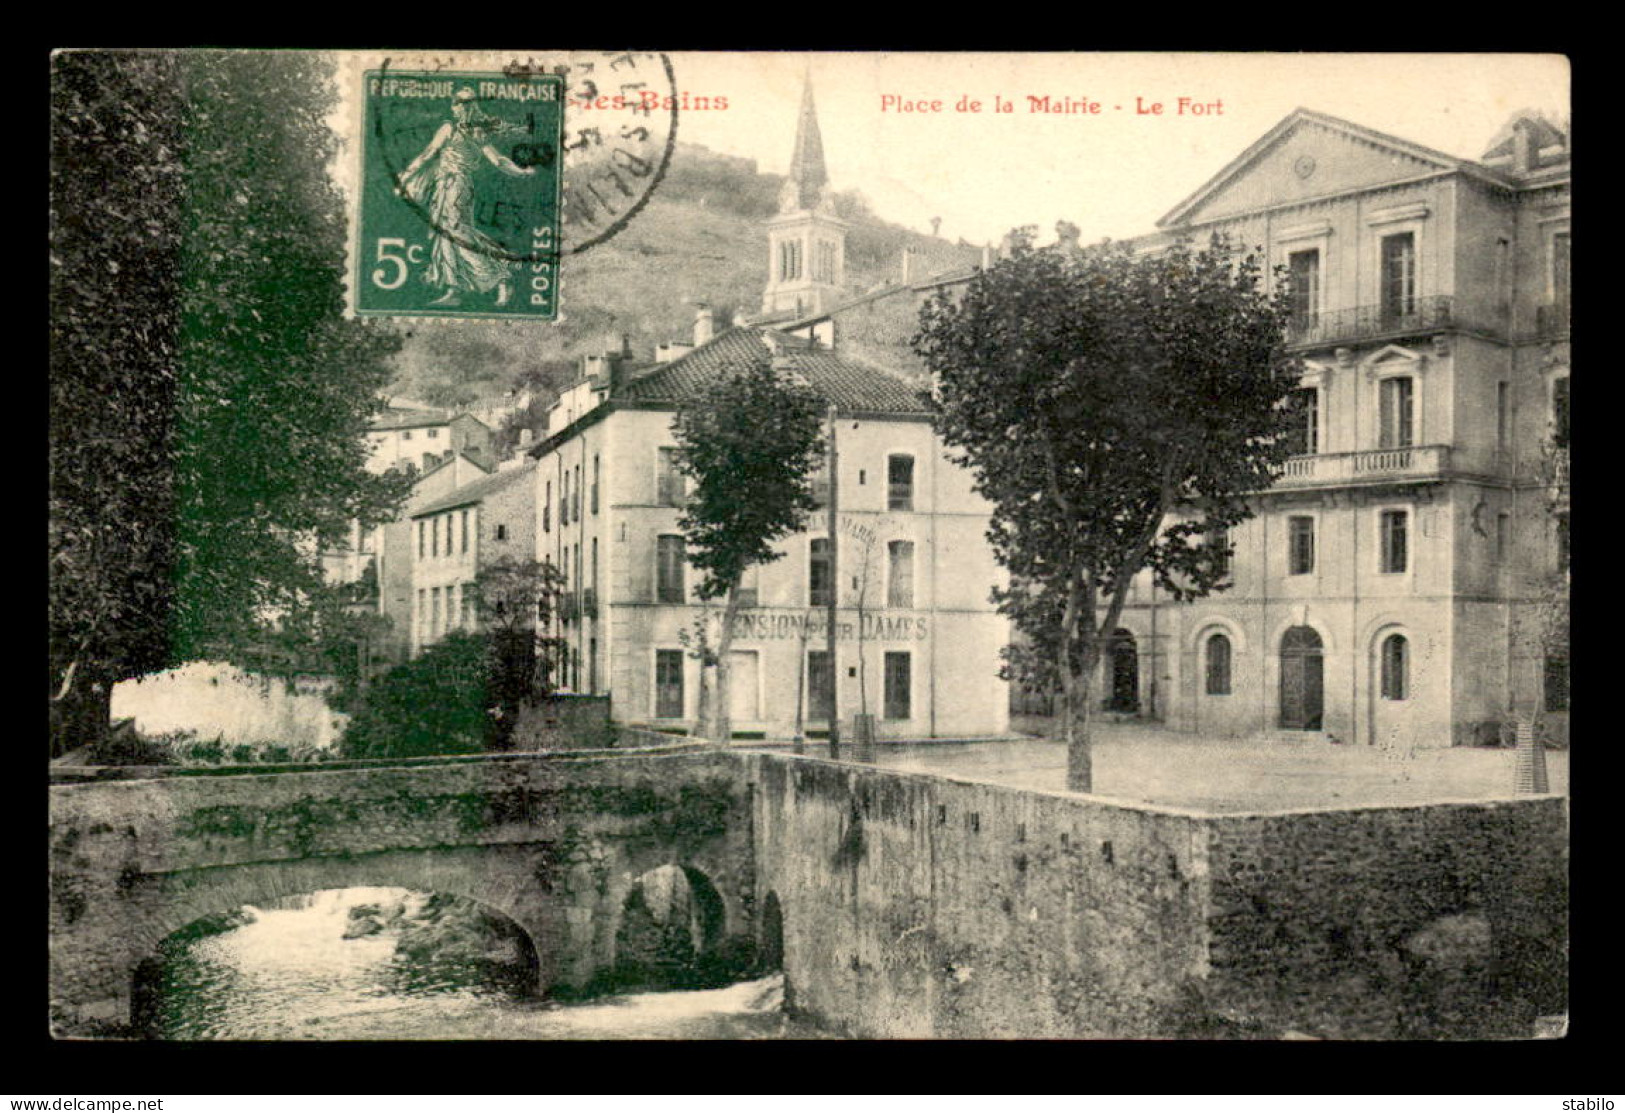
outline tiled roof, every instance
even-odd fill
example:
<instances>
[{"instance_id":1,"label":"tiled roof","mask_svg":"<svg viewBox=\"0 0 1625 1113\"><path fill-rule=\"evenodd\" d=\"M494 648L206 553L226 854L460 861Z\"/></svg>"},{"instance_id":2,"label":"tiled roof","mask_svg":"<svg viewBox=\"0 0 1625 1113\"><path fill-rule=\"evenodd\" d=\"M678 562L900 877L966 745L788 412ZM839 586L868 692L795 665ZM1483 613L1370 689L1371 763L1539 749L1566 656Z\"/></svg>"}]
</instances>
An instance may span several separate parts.
<instances>
[{"instance_id":1,"label":"tiled roof","mask_svg":"<svg viewBox=\"0 0 1625 1113\"><path fill-rule=\"evenodd\" d=\"M625 386L613 399L618 404L680 405L699 396L705 387L719 377L747 366L772 364L775 346L813 391L845 412L929 415L932 411L927 397L918 385L898 374L818 346L809 341L758 327L739 327L728 330L692 352Z\"/></svg>"},{"instance_id":2,"label":"tiled roof","mask_svg":"<svg viewBox=\"0 0 1625 1113\"><path fill-rule=\"evenodd\" d=\"M483 501L523 479L528 480L534 478L534 464L527 460L523 465L514 467L481 477L430 502L413 512L410 516L416 518Z\"/></svg>"}]
</instances>

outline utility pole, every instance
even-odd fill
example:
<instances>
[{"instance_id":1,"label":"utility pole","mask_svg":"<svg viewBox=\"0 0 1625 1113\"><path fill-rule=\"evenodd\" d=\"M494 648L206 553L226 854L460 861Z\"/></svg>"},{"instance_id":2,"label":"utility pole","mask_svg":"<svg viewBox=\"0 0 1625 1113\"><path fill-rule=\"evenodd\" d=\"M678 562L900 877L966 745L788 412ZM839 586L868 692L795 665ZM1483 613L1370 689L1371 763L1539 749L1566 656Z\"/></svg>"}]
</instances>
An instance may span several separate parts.
<instances>
[{"instance_id":1,"label":"utility pole","mask_svg":"<svg viewBox=\"0 0 1625 1113\"><path fill-rule=\"evenodd\" d=\"M839 671L836 653L837 639L837 607L839 578L837 561L838 501L838 453L836 435L836 408L832 403L828 412L829 425L828 468L828 551L829 563L826 643L830 674L830 715L828 725L829 756L833 761L840 758L840 734L838 688Z\"/></svg>"}]
</instances>

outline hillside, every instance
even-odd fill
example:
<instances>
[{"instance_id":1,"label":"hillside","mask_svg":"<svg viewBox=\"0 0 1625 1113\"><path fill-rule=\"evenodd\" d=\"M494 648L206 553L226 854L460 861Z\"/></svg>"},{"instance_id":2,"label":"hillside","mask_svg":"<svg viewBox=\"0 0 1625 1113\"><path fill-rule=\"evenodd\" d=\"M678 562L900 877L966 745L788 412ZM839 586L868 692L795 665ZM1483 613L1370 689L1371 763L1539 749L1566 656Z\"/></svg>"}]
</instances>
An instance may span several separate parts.
<instances>
[{"instance_id":1,"label":"hillside","mask_svg":"<svg viewBox=\"0 0 1625 1113\"><path fill-rule=\"evenodd\" d=\"M646 208L616 237L564 263L561 285L562 318L555 324L496 321L443 321L401 322L404 345L398 357L396 393L438 405L454 406L502 394L522 382L551 393L570 382L577 357L619 347L625 334L638 354L647 356L657 344L690 338L697 302L712 306L718 326L725 327L737 309L749 315L760 310L767 265L767 237L761 221L774 212L782 175L758 173L754 161L716 154L695 145L679 144L667 176ZM975 263L980 251L884 222L870 213L860 193L837 194L837 211L852 224L847 241L847 284L854 294L898 278L903 247L913 247L931 262L922 269L937 270Z\"/></svg>"}]
</instances>

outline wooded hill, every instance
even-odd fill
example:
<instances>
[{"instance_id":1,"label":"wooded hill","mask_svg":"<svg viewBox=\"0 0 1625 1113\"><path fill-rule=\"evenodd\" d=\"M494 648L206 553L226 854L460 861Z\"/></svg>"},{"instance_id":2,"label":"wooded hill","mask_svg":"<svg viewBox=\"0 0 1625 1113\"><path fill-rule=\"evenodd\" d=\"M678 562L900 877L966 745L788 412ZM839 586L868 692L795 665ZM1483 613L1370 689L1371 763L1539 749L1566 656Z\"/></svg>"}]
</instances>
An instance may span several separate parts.
<instances>
[{"instance_id":1,"label":"wooded hill","mask_svg":"<svg viewBox=\"0 0 1625 1113\"><path fill-rule=\"evenodd\" d=\"M698 302L711 306L718 329L726 327L737 309L748 315L759 312L767 274L767 236L762 221L775 213L783 176L759 172L754 161L715 153L695 145L679 144L666 176L644 210L617 236L562 264L559 322L424 320L399 323L406 344L397 358L396 394L452 408L528 385L550 397L573 380L578 357L618 349L624 334L637 355L648 358L657 344L689 341ZM958 244L883 221L872 213L859 191L836 194L837 213L852 224L847 237L847 284L854 295L900 279L901 252L908 246L921 253L915 276L974 264L980 257L980 246ZM920 213L920 226L929 227L930 213Z\"/></svg>"}]
</instances>

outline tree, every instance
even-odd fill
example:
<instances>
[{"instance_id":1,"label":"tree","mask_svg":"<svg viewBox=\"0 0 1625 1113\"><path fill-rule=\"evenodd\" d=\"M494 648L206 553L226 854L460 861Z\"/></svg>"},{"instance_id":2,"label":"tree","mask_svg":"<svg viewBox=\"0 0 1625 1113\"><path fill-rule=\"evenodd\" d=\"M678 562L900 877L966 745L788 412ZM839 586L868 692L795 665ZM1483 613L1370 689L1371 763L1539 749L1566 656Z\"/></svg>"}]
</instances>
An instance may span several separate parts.
<instances>
[{"instance_id":1,"label":"tree","mask_svg":"<svg viewBox=\"0 0 1625 1113\"><path fill-rule=\"evenodd\" d=\"M561 640L542 637L538 632L550 627L564 583L563 575L552 563L504 556L481 567L476 575L475 596L477 613L490 640L487 702L495 711L491 748L507 749L523 703L535 696L552 694L556 652L564 646Z\"/></svg>"},{"instance_id":2,"label":"tree","mask_svg":"<svg viewBox=\"0 0 1625 1113\"><path fill-rule=\"evenodd\" d=\"M1011 256L973 278L958 305L943 293L925 306L913 345L935 376L939 432L991 505L990 541L1011 582L994 597L1029 643L1007 659L1021 679L1055 679L1062 692L1069 789L1091 790L1089 716L1093 683L1133 578L1144 568L1178 601L1222 589L1230 549L1221 532L1252 516L1245 497L1270 485L1288 454L1286 400L1299 375L1282 339L1290 308L1280 284L1272 290L1255 256L1235 257L1221 238L1199 251L1182 242L1157 255L1138 257L1125 246L1105 244L1087 251L1033 250L1031 229L1013 235Z\"/></svg>"},{"instance_id":3,"label":"tree","mask_svg":"<svg viewBox=\"0 0 1625 1113\"><path fill-rule=\"evenodd\" d=\"M393 335L343 317L344 206L327 173L336 142L325 121L334 99L330 62L324 56L293 52L195 52L173 55L139 52L58 53L53 62L50 670L55 750L105 733L115 681L196 658L243 659L321 594L320 549L344 539L355 519L366 529L390 516L406 493L409 477L366 472L367 428L389 380Z\"/></svg>"},{"instance_id":4,"label":"tree","mask_svg":"<svg viewBox=\"0 0 1625 1113\"><path fill-rule=\"evenodd\" d=\"M716 680L704 734L724 745L731 736L729 693L730 654L741 580L747 569L780 559L773 543L801 530L806 515L817 508L809 478L823 448L822 426L825 404L809 387L785 377L764 361L717 378L675 416L674 429L679 449L679 467L693 482L679 525L685 536L687 559L702 575L695 592L702 600L725 599L715 644Z\"/></svg>"},{"instance_id":5,"label":"tree","mask_svg":"<svg viewBox=\"0 0 1625 1113\"><path fill-rule=\"evenodd\" d=\"M349 758L384 758L479 753L487 748L496 722L490 712L489 672L492 640L486 635L459 631L447 635L415 658L393 668L368 689L363 704L348 724L339 749Z\"/></svg>"}]
</instances>

